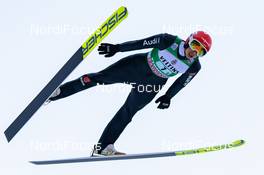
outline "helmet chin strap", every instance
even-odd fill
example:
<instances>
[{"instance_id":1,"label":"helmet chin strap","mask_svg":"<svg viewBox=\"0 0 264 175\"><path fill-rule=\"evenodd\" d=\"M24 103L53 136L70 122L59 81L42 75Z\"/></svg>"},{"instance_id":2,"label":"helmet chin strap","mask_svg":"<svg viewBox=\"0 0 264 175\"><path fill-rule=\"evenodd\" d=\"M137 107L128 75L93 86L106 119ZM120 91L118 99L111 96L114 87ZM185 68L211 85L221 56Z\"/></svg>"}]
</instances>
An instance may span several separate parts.
<instances>
[{"instance_id":1,"label":"helmet chin strap","mask_svg":"<svg viewBox=\"0 0 264 175\"><path fill-rule=\"evenodd\" d=\"M189 46L187 42L185 42L184 45L184 49L187 49Z\"/></svg>"},{"instance_id":2,"label":"helmet chin strap","mask_svg":"<svg viewBox=\"0 0 264 175\"><path fill-rule=\"evenodd\" d=\"M184 51L185 57L182 59L187 60L188 60L187 55L186 57L185 51L189 46L187 42L185 42L184 45Z\"/></svg>"}]
</instances>

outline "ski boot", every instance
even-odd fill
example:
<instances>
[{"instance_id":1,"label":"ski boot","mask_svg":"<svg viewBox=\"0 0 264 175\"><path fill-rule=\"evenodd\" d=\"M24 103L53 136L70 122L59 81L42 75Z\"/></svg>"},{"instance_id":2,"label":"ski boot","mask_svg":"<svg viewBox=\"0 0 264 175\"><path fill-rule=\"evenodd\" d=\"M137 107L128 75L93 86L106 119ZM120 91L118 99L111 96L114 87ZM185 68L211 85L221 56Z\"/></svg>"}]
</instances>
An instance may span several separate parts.
<instances>
[{"instance_id":1,"label":"ski boot","mask_svg":"<svg viewBox=\"0 0 264 175\"><path fill-rule=\"evenodd\" d=\"M109 144L108 146L101 151L99 150L97 145L94 145L93 151L92 152L91 157L95 157L108 156L115 156L126 155L125 153L117 151L114 146L113 144Z\"/></svg>"},{"instance_id":2,"label":"ski boot","mask_svg":"<svg viewBox=\"0 0 264 175\"><path fill-rule=\"evenodd\" d=\"M59 88L57 88L52 94L45 102L44 105L48 105L52 100L53 98L57 96L61 93L61 89Z\"/></svg>"}]
</instances>

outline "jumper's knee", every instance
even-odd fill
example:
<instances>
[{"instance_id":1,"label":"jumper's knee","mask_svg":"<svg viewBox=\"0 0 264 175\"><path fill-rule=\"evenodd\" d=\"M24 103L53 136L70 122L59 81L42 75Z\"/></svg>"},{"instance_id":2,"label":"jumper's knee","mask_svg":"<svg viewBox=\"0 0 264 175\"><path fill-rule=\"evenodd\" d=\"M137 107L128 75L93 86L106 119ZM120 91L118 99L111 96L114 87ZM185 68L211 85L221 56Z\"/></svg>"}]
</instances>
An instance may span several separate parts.
<instances>
[{"instance_id":1,"label":"jumper's knee","mask_svg":"<svg viewBox=\"0 0 264 175\"><path fill-rule=\"evenodd\" d=\"M96 85L97 84L93 77L91 76L93 75L87 74L84 75L79 78L81 83L83 87L88 88Z\"/></svg>"}]
</instances>

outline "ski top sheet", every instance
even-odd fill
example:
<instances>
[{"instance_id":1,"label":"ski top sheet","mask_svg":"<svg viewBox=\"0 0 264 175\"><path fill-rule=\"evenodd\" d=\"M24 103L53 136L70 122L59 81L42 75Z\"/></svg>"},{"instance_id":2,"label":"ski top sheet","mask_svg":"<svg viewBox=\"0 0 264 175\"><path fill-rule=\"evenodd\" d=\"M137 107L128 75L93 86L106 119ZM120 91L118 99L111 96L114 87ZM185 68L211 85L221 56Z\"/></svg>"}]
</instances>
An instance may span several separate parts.
<instances>
[{"instance_id":1,"label":"ski top sheet","mask_svg":"<svg viewBox=\"0 0 264 175\"><path fill-rule=\"evenodd\" d=\"M122 6L116 10L92 35L88 38L76 52L66 63L57 73L51 80L41 91L31 102L23 111L4 132L8 142L10 142L12 139L19 131L29 120L34 114L43 104L56 89L66 78L82 61L102 40L112 32L114 28L115 28L127 17L128 13L127 9Z\"/></svg>"},{"instance_id":2,"label":"ski top sheet","mask_svg":"<svg viewBox=\"0 0 264 175\"><path fill-rule=\"evenodd\" d=\"M195 149L186 150L178 151L165 152L136 154L125 155L113 156L92 157L83 157L79 158L63 159L54 160L34 161L30 161L30 163L37 165L61 164L68 163L72 163L91 162L102 161L119 160L138 159L154 158L163 157L180 156L187 155L204 153L226 149L228 149L240 146L244 144L246 142L243 140L238 140L229 144L225 144L214 146L206 147Z\"/></svg>"}]
</instances>

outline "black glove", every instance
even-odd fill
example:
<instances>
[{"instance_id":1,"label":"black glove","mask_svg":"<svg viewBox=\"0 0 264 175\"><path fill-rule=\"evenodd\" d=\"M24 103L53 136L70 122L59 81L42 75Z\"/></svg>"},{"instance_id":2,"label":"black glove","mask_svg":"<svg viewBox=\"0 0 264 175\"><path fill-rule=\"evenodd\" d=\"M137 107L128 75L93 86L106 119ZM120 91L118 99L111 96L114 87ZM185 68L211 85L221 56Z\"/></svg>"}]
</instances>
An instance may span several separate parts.
<instances>
[{"instance_id":1,"label":"black glove","mask_svg":"<svg viewBox=\"0 0 264 175\"><path fill-rule=\"evenodd\" d=\"M118 43L117 45L106 43L102 43L98 48L99 54L103 54L105 57L110 57L112 56L116 53L120 51Z\"/></svg>"},{"instance_id":2,"label":"black glove","mask_svg":"<svg viewBox=\"0 0 264 175\"><path fill-rule=\"evenodd\" d=\"M155 103L159 103L160 101L160 103L157 108L162 109L164 109L169 108L170 104L170 100L172 100L166 95L164 95L160 97L155 101Z\"/></svg>"}]
</instances>

